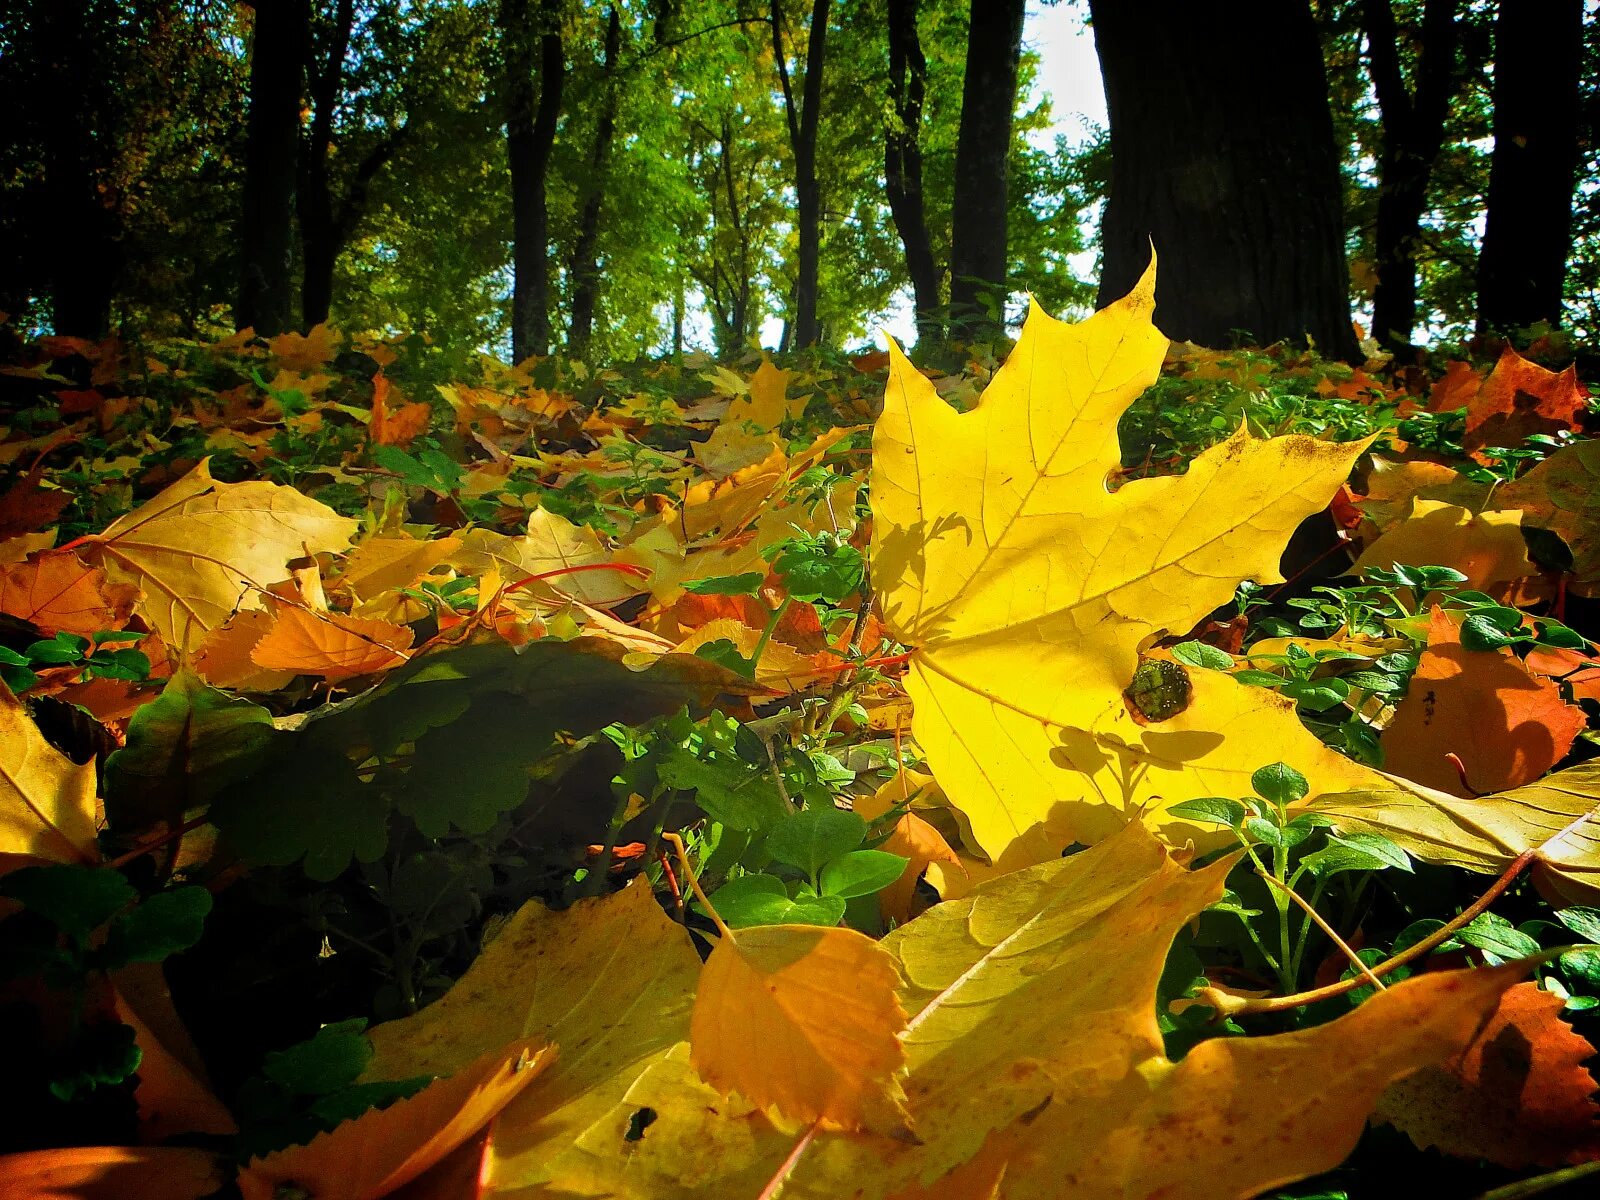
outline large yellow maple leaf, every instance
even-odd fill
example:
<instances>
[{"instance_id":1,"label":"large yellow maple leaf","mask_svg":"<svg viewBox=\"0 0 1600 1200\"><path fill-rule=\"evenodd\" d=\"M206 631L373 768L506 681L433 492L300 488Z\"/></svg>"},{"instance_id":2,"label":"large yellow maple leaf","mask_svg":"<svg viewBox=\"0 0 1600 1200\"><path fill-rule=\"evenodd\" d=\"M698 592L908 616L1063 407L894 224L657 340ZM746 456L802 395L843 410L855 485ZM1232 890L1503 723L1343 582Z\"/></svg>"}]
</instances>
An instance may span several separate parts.
<instances>
[{"instance_id":1,"label":"large yellow maple leaf","mask_svg":"<svg viewBox=\"0 0 1600 1200\"><path fill-rule=\"evenodd\" d=\"M1117 418L1157 377L1167 340L1153 325L1154 262L1131 294L1080 324L1068 325L1032 308L1017 346L970 413L954 411L896 348L872 450L873 577L888 628L913 650L906 685L915 705L914 730L935 775L991 857L1042 821L1065 840L1096 841L1138 813L1159 826L1169 805L1198 796L1248 794L1250 772L1272 760L1290 761L1321 791L1371 785L1378 777L1329 751L1302 727L1285 701L1206 671L1191 671L1192 703L1158 724L1137 720L1123 699L1143 645L1164 632L1180 634L1233 595L1239 581L1277 582L1281 551L1298 523L1326 505L1367 443L1334 444L1296 435L1260 441L1243 430L1197 457L1183 476L1135 480L1112 491L1107 480L1121 465Z\"/></svg>"}]
</instances>

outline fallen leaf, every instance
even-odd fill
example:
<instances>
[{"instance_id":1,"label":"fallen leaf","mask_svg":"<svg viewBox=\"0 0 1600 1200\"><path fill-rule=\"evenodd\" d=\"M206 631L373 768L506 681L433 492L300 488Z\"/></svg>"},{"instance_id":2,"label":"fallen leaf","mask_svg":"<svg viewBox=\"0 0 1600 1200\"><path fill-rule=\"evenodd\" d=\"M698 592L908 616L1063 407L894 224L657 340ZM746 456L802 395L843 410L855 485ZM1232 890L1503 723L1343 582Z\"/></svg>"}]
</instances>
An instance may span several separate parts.
<instances>
[{"instance_id":1,"label":"fallen leaf","mask_svg":"<svg viewBox=\"0 0 1600 1200\"><path fill-rule=\"evenodd\" d=\"M329 682L338 682L390 669L407 661L414 636L409 628L333 612L317 613L301 607L281 605L271 627L250 649L250 660L262 669L318 676Z\"/></svg>"},{"instance_id":2,"label":"fallen leaf","mask_svg":"<svg viewBox=\"0 0 1600 1200\"><path fill-rule=\"evenodd\" d=\"M1355 1144L1373 1100L1390 1081L1458 1052L1522 971L1517 967L1434 973L1398 983L1350 1014L1305 1032L1205 1041L1175 1065L1164 1054L1152 1000L1175 932L1221 893L1232 859L1189 873L1135 823L1081 854L998 878L964 899L936 906L882 940L905 978L905 1088L915 1141L868 1133L808 1135L806 1127L774 1122L749 1105L725 1100L697 1077L681 1051L662 1055L556 1161L549 1192L645 1200L754 1195L783 1169L785 1200L835 1200L842 1196L985 1196L944 1186L954 1171L987 1154L996 1171L974 1170L976 1184L1003 1178L1001 1196L1117 1200L1132 1196L1201 1200L1246 1197L1336 1165ZM512 1176L495 1179L495 1194L513 1194L528 1182ZM645 1111L655 1114L642 1136L630 1134Z\"/></svg>"},{"instance_id":3,"label":"fallen leaf","mask_svg":"<svg viewBox=\"0 0 1600 1200\"><path fill-rule=\"evenodd\" d=\"M1566 830L1576 819L1600 812L1600 762L1592 761L1561 770L1523 787L1482 797L1461 797L1415 784L1403 789L1394 780L1387 786L1319 796L1305 807L1333 819L1337 828L1381 834L1424 861L1490 874L1500 874L1523 852L1538 850L1533 874L1569 903L1595 903L1600 894L1600 820L1591 818L1575 829Z\"/></svg>"},{"instance_id":4,"label":"fallen leaf","mask_svg":"<svg viewBox=\"0 0 1600 1200\"><path fill-rule=\"evenodd\" d=\"M1496 1010L1469 1046L1448 1062L1419 1071L1389 1087L1379 1100L1373 1117L1402 1129L1420 1149L1434 1148L1467 1159L1485 1159L1505 1167L1554 1166L1600 1159L1600 1106L1594 1101L1595 1081L1583 1063L1595 1054L1594 1047L1560 1018L1564 1000L1529 981L1505 991Z\"/></svg>"},{"instance_id":5,"label":"fallen leaf","mask_svg":"<svg viewBox=\"0 0 1600 1200\"><path fill-rule=\"evenodd\" d=\"M0 683L0 855L16 855L62 863L93 863L99 861L95 823L95 768L92 760L79 766L48 743L22 703Z\"/></svg>"},{"instance_id":6,"label":"fallen leaf","mask_svg":"<svg viewBox=\"0 0 1600 1200\"><path fill-rule=\"evenodd\" d=\"M1427 647L1382 737L1386 769L1407 779L1458 796L1504 791L1538 779L1566 754L1587 720L1582 711L1564 702L1556 685L1533 675L1509 649L1469 650L1462 645L1460 625L1436 605L1430 612ZM1446 755L1456 754L1465 767L1465 782Z\"/></svg>"},{"instance_id":7,"label":"fallen leaf","mask_svg":"<svg viewBox=\"0 0 1600 1200\"><path fill-rule=\"evenodd\" d=\"M519 539L476 528L461 535L460 546L444 560L465 574L480 575L492 567L498 570L505 586L519 585L530 576L547 576L523 586L535 594L557 599L570 597L596 607L610 607L644 590L644 582L637 570L615 570L616 558L592 529L576 526L562 517L539 507L530 511L525 535Z\"/></svg>"},{"instance_id":8,"label":"fallen leaf","mask_svg":"<svg viewBox=\"0 0 1600 1200\"><path fill-rule=\"evenodd\" d=\"M892 1130L903 1124L902 1095L895 1075L906 1058L898 1036L905 1027L905 1014L895 994L899 979L894 959L875 941L852 929L797 925L751 927L723 935L706 963L697 988L690 1031L691 1061L701 1077L724 1093L736 1091L760 1107L770 1106L786 1117L827 1128Z\"/></svg>"},{"instance_id":9,"label":"fallen leaf","mask_svg":"<svg viewBox=\"0 0 1600 1200\"><path fill-rule=\"evenodd\" d=\"M134 584L144 593L137 608L174 649L197 651L209 631L221 625L236 609L261 607L261 591L289 577L289 560L324 551L340 551L348 545L357 523L290 488L266 482L220 483L212 479L206 461L139 508L81 544L78 553L102 567L113 582Z\"/></svg>"},{"instance_id":10,"label":"fallen leaf","mask_svg":"<svg viewBox=\"0 0 1600 1200\"><path fill-rule=\"evenodd\" d=\"M484 1055L447 1078L437 1080L416 1094L345 1122L309 1142L249 1161L236 1180L245 1200L280 1200L289 1191L323 1200L376 1200L390 1195L443 1160L472 1137L549 1068L558 1051L535 1038L523 1038Z\"/></svg>"},{"instance_id":11,"label":"fallen leaf","mask_svg":"<svg viewBox=\"0 0 1600 1200\"><path fill-rule=\"evenodd\" d=\"M1294 435L1259 442L1243 430L1195 458L1186 475L1133 480L1111 493L1105 480L1121 466L1116 419L1157 376L1166 342L1152 324L1154 263L1131 294L1079 325L1064 325L1033 307L1017 345L973 412L956 413L897 349L874 441L872 480L874 581L887 627L912 650L906 684L915 706L913 730L949 799L968 815L978 844L992 857L1060 805L1077 840L1092 842L1136 815L1160 824L1167 806L1196 796L1247 794L1251 772L1272 757L1293 763L1318 787L1335 790L1372 775L1323 747L1282 702L1207 671L1189 672L1193 703L1170 720L1141 726L1124 701L1142 643L1163 631L1184 632L1233 595L1240 580L1275 581L1282 548L1302 519L1324 508L1367 443L1336 445Z\"/></svg>"},{"instance_id":12,"label":"fallen leaf","mask_svg":"<svg viewBox=\"0 0 1600 1200\"><path fill-rule=\"evenodd\" d=\"M287 685L296 677L293 671L268 670L257 665L251 656L256 644L272 629L275 615L263 609L250 609L235 614L221 626L211 631L201 643L193 661L195 671L211 684L236 690L262 693L274 691Z\"/></svg>"},{"instance_id":13,"label":"fallen leaf","mask_svg":"<svg viewBox=\"0 0 1600 1200\"><path fill-rule=\"evenodd\" d=\"M880 908L885 919L902 924L912 919L917 884L932 863L945 863L958 872L965 873L961 858L936 828L908 807L878 848L908 859L906 870L898 880L879 893ZM931 777L903 770L869 796L856 798L854 812L872 823L931 782Z\"/></svg>"},{"instance_id":14,"label":"fallen leaf","mask_svg":"<svg viewBox=\"0 0 1600 1200\"><path fill-rule=\"evenodd\" d=\"M776 368L769 359L763 358L761 365L748 381L748 391L733 395L723 419L725 425L740 426L748 423L764 430L777 429L785 420L799 416L806 406L806 399L800 396L791 401L786 398L787 388L795 372Z\"/></svg>"},{"instance_id":15,"label":"fallen leaf","mask_svg":"<svg viewBox=\"0 0 1600 1200\"><path fill-rule=\"evenodd\" d=\"M176 1012L160 966L154 963L138 963L119 969L112 980L117 1017L135 1030L135 1041L141 1054L135 1098L138 1105L141 1141L158 1142L177 1136L197 1133L229 1135L239 1132L232 1115L215 1095L198 1052Z\"/></svg>"},{"instance_id":16,"label":"fallen leaf","mask_svg":"<svg viewBox=\"0 0 1600 1200\"><path fill-rule=\"evenodd\" d=\"M641 880L604 899L582 900L560 913L530 901L511 918L446 995L414 1016L376 1026L370 1034L375 1055L363 1078L370 1080L455 1071L485 1051L522 1036L537 1036L561 1047L561 1055L536 1083L502 1112L492 1142L487 1176L496 1187L509 1177L531 1181L545 1177L544 1164L619 1100L645 1062L686 1037L700 961L686 931L663 913L647 882Z\"/></svg>"},{"instance_id":17,"label":"fallen leaf","mask_svg":"<svg viewBox=\"0 0 1600 1200\"><path fill-rule=\"evenodd\" d=\"M0 1156L0 1200L129 1200L201 1200L225 1185L225 1175L217 1156L204 1150L175 1147L86 1146L39 1150Z\"/></svg>"},{"instance_id":18,"label":"fallen leaf","mask_svg":"<svg viewBox=\"0 0 1600 1200\"><path fill-rule=\"evenodd\" d=\"M1534 674L1564 685L1570 688L1573 700L1588 699L1600 704L1600 660L1589 654L1572 649L1540 646L1527 653L1523 660L1524 666Z\"/></svg>"},{"instance_id":19,"label":"fallen leaf","mask_svg":"<svg viewBox=\"0 0 1600 1200\"><path fill-rule=\"evenodd\" d=\"M373 444L406 446L427 429L431 418L431 408L425 403L402 403L398 409L391 410L390 400L393 389L392 382L380 371L373 378L374 391L369 420L369 442Z\"/></svg>"},{"instance_id":20,"label":"fallen leaf","mask_svg":"<svg viewBox=\"0 0 1600 1200\"><path fill-rule=\"evenodd\" d=\"M331 362L342 337L326 323L317 325L304 335L291 331L267 339L268 350L277 360L280 368L292 371L308 371Z\"/></svg>"},{"instance_id":21,"label":"fallen leaf","mask_svg":"<svg viewBox=\"0 0 1600 1200\"><path fill-rule=\"evenodd\" d=\"M1497 503L1522 510L1524 526L1547 529L1557 534L1572 553L1573 589L1588 596L1600 588L1600 440L1586 440L1560 449L1519 478L1502 486L1497 493Z\"/></svg>"},{"instance_id":22,"label":"fallen leaf","mask_svg":"<svg viewBox=\"0 0 1600 1200\"><path fill-rule=\"evenodd\" d=\"M1587 406L1587 394L1577 380L1575 366L1558 373L1533 364L1508 345L1481 387L1471 392L1465 387L1449 388L1437 393L1430 403L1459 408L1464 399L1467 409L1466 429L1461 445L1475 456L1485 446L1518 447L1531 434L1552 434L1576 428Z\"/></svg>"},{"instance_id":23,"label":"fallen leaf","mask_svg":"<svg viewBox=\"0 0 1600 1200\"><path fill-rule=\"evenodd\" d=\"M0 576L0 612L28 621L48 634L62 631L84 636L124 628L138 598L138 589L126 584L109 584L100 568L86 565L75 553L47 549L5 569Z\"/></svg>"},{"instance_id":24,"label":"fallen leaf","mask_svg":"<svg viewBox=\"0 0 1600 1200\"><path fill-rule=\"evenodd\" d=\"M1397 563L1409 566L1441 565L1455 568L1468 577L1463 586L1477 591L1537 573L1528 555L1522 531L1523 511L1514 507L1481 512L1436 500L1416 499L1408 516L1368 545L1352 568L1353 574L1371 566L1389 571Z\"/></svg>"}]
</instances>

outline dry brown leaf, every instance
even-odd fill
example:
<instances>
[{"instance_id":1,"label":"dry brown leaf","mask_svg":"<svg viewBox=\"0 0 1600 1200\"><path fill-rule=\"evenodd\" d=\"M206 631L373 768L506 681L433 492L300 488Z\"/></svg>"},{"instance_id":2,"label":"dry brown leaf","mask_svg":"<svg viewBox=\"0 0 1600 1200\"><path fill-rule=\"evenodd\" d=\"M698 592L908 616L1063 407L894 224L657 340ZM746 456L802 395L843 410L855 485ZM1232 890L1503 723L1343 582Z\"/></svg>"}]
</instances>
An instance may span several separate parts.
<instances>
[{"instance_id":1,"label":"dry brown leaf","mask_svg":"<svg viewBox=\"0 0 1600 1200\"><path fill-rule=\"evenodd\" d=\"M88 566L73 552L52 550L38 553L5 569L0 576L0 611L36 625L48 634L60 631L86 636L124 627L138 597L138 589L128 584L109 584L100 568Z\"/></svg>"}]
</instances>

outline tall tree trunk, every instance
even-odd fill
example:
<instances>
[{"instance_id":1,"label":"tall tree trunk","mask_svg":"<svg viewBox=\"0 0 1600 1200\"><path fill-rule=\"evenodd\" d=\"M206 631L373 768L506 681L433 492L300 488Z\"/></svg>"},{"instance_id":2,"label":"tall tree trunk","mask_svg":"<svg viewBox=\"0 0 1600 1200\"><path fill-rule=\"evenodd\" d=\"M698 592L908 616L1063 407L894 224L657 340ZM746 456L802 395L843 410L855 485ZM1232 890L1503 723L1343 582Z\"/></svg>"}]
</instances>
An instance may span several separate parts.
<instances>
[{"instance_id":1,"label":"tall tree trunk","mask_svg":"<svg viewBox=\"0 0 1600 1200\"><path fill-rule=\"evenodd\" d=\"M1495 28L1494 139L1485 233L1478 266L1478 321L1480 332L1524 327L1539 321L1559 322L1570 231L1575 172L1578 163L1583 15L1582 0L1502 0Z\"/></svg>"},{"instance_id":2,"label":"tall tree trunk","mask_svg":"<svg viewBox=\"0 0 1600 1200\"><path fill-rule=\"evenodd\" d=\"M1162 255L1156 318L1168 336L1224 345L1241 330L1263 341L1311 337L1324 355L1353 358L1359 353L1349 317L1339 167L1317 29L1305 0L1236 0L1232 3L1155 0L1133 6L1122 0L1090 0L1095 38L1106 87L1112 156L1110 192L1102 226L1104 269L1099 293L1102 305L1127 293L1147 264L1153 243ZM1251 85L1245 88L1216 64L1230 60L1246 35L1263 50L1253 53Z\"/></svg>"},{"instance_id":3,"label":"tall tree trunk","mask_svg":"<svg viewBox=\"0 0 1600 1200\"><path fill-rule=\"evenodd\" d=\"M808 35L806 61L800 103L796 103L783 44L782 0L771 0L770 15L774 55L784 99L796 181L798 259L791 343L796 349L811 346L818 340L817 306L820 247L820 189L816 173L816 153L828 22L831 0L813 0Z\"/></svg>"},{"instance_id":4,"label":"tall tree trunk","mask_svg":"<svg viewBox=\"0 0 1600 1200\"><path fill-rule=\"evenodd\" d=\"M246 133L245 174L241 216L241 275L235 310L235 326L271 336L282 332L291 325L292 289L292 243L297 151L310 20L310 0L256 0L251 54L250 95Z\"/></svg>"},{"instance_id":5,"label":"tall tree trunk","mask_svg":"<svg viewBox=\"0 0 1600 1200\"><path fill-rule=\"evenodd\" d=\"M530 27L528 0L501 0L502 36L505 40L507 153L511 179L513 220L513 282L512 351L514 361L548 353L550 328L549 297L550 286L547 175L559 116L565 69L564 50L559 23L561 0L539 0L537 31ZM538 43L538 89L535 103L534 70L534 33Z\"/></svg>"},{"instance_id":6,"label":"tall tree trunk","mask_svg":"<svg viewBox=\"0 0 1600 1200\"><path fill-rule=\"evenodd\" d=\"M972 0L953 193L950 304L951 333L967 338L993 337L1003 330L1007 283L1007 229L1009 158L1024 13L1024 0Z\"/></svg>"},{"instance_id":7,"label":"tall tree trunk","mask_svg":"<svg viewBox=\"0 0 1600 1200\"><path fill-rule=\"evenodd\" d=\"M919 348L931 346L942 338L940 314L940 274L934 259L924 203L920 134L927 68L917 27L918 0L887 0L890 96L894 111L885 136L885 186L891 214L904 248L908 272L912 285Z\"/></svg>"},{"instance_id":8,"label":"tall tree trunk","mask_svg":"<svg viewBox=\"0 0 1600 1200\"><path fill-rule=\"evenodd\" d=\"M103 185L113 174L114 130L103 127L112 110L108 93L117 84L107 71L111 59L97 43L98 30L85 0L61 0L41 6L40 41L46 48L41 94L35 98L48 129L41 216L67 235L55 239L40 258L46 267L53 328L56 334L100 338L109 331L113 295L122 264L122 213L119 198Z\"/></svg>"},{"instance_id":9,"label":"tall tree trunk","mask_svg":"<svg viewBox=\"0 0 1600 1200\"><path fill-rule=\"evenodd\" d=\"M301 144L296 206L301 238L302 275L301 322L308 329L327 320L331 304L332 280L338 252L329 162L333 139L333 117L342 91L344 65L354 24L354 0L338 0L329 33L325 61L317 63L314 47L308 44L306 67L313 118Z\"/></svg>"},{"instance_id":10,"label":"tall tree trunk","mask_svg":"<svg viewBox=\"0 0 1600 1200\"><path fill-rule=\"evenodd\" d=\"M569 351L574 357L584 358L588 352L599 288L600 268L596 253L606 180L606 170L614 134L619 92L615 74L620 49L621 23L618 7L613 3L609 9L604 46L602 96L602 105L590 158L590 171L585 183L586 193L569 268L572 287Z\"/></svg>"},{"instance_id":11,"label":"tall tree trunk","mask_svg":"<svg viewBox=\"0 0 1600 1200\"><path fill-rule=\"evenodd\" d=\"M1443 142L1446 118L1460 77L1455 64L1458 38L1454 0L1427 0L1423 13L1422 42L1413 73L1415 89L1408 89L1401 67L1398 34L1390 0L1363 0L1361 9L1368 65L1381 113L1382 127L1375 237L1375 263L1378 281L1374 294L1373 335L1383 344L1402 351L1410 348L1417 317L1417 245L1431 174Z\"/></svg>"}]
</instances>

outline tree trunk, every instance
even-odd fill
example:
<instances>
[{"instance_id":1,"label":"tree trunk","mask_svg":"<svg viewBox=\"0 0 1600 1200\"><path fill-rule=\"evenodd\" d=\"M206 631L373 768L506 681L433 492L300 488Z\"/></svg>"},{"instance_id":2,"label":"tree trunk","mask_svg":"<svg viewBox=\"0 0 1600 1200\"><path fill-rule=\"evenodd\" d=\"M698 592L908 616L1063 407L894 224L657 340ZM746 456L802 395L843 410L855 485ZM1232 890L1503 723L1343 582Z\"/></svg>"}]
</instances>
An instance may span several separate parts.
<instances>
[{"instance_id":1,"label":"tree trunk","mask_svg":"<svg viewBox=\"0 0 1600 1200\"><path fill-rule=\"evenodd\" d=\"M115 141L108 142L109 130L97 127L111 111L108 92L117 85L106 69L114 59L101 51L88 5L81 0L59 0L41 7L39 42L44 47L41 94L35 98L47 130L41 218L62 231L37 258L44 264L51 304L51 326L57 334L99 339L109 332L113 296L122 264L122 213L118 198L101 184L114 176Z\"/></svg>"},{"instance_id":2,"label":"tree trunk","mask_svg":"<svg viewBox=\"0 0 1600 1200\"><path fill-rule=\"evenodd\" d=\"M598 119L578 234L570 262L572 289L569 353L581 359L588 354L599 287L600 267L596 254L606 177L606 169L614 134L619 89L614 76L620 51L621 25L619 10L613 2L609 9L603 59L602 108Z\"/></svg>"},{"instance_id":3,"label":"tree trunk","mask_svg":"<svg viewBox=\"0 0 1600 1200\"><path fill-rule=\"evenodd\" d=\"M1431 175L1443 141L1448 109L1457 89L1455 0L1427 0L1423 13L1422 41L1414 69L1415 89L1408 89L1400 64L1399 39L1390 0L1362 0L1362 20L1369 70L1381 111L1382 127L1375 237L1375 264L1378 280L1374 295L1373 335L1384 345L1402 351L1410 349L1417 317L1417 243Z\"/></svg>"},{"instance_id":4,"label":"tree trunk","mask_svg":"<svg viewBox=\"0 0 1600 1200\"><path fill-rule=\"evenodd\" d=\"M918 343L924 350L942 338L940 315L940 274L934 259L924 203L920 134L927 68L917 27L918 0L888 0L888 32L890 96L894 111L885 136L885 186L891 214L904 248L908 273L912 283Z\"/></svg>"},{"instance_id":5,"label":"tree trunk","mask_svg":"<svg viewBox=\"0 0 1600 1200\"><path fill-rule=\"evenodd\" d=\"M1507 330L1545 321L1559 323L1568 250L1575 172L1579 159L1580 89L1583 19L1581 0L1543 0L1542 4L1502 0L1495 28L1494 139L1485 233L1478 266L1479 331Z\"/></svg>"},{"instance_id":6,"label":"tree trunk","mask_svg":"<svg viewBox=\"0 0 1600 1200\"><path fill-rule=\"evenodd\" d=\"M354 23L354 0L338 0L330 33L325 62L318 64L308 43L306 67L313 118L300 148L300 169L296 199L302 257L301 324L307 329L327 321L331 304L332 279L338 252L332 191L328 167L333 138L333 119L342 89L344 63Z\"/></svg>"},{"instance_id":7,"label":"tree trunk","mask_svg":"<svg viewBox=\"0 0 1600 1200\"><path fill-rule=\"evenodd\" d=\"M992 337L1003 331L1007 283L1007 228L1009 157L1024 13L1024 0L972 0L953 193L950 304L951 332L970 339Z\"/></svg>"},{"instance_id":8,"label":"tree trunk","mask_svg":"<svg viewBox=\"0 0 1600 1200\"><path fill-rule=\"evenodd\" d=\"M534 72L534 32L530 27L528 0L501 0L502 36L505 42L507 152L511 178L513 221L513 280L512 353L514 361L548 354L550 329L547 176L558 121L565 70L564 51L559 23L561 0L538 0L538 87L535 103Z\"/></svg>"},{"instance_id":9,"label":"tree trunk","mask_svg":"<svg viewBox=\"0 0 1600 1200\"><path fill-rule=\"evenodd\" d=\"M1224 346L1241 331L1264 342L1311 337L1325 356L1354 358L1359 354L1349 316L1339 166L1316 27L1307 4L1272 0L1218 2L1091 0L1093 27L1106 88L1112 152L1111 184L1102 230L1104 269L1099 293L1102 306L1128 292L1148 262L1152 241L1161 255L1156 321L1173 338ZM1245 87L1217 64L1232 61L1246 36L1252 45L1250 85Z\"/></svg>"},{"instance_id":10,"label":"tree trunk","mask_svg":"<svg viewBox=\"0 0 1600 1200\"><path fill-rule=\"evenodd\" d=\"M795 349L814 345L818 339L817 307L820 246L820 189L816 173L816 154L828 19L832 0L813 0L808 36L806 61L800 104L796 104L783 45L783 21L781 0L772 0L770 12L774 55L784 99L796 179L798 262L791 340Z\"/></svg>"},{"instance_id":11,"label":"tree trunk","mask_svg":"<svg viewBox=\"0 0 1600 1200\"><path fill-rule=\"evenodd\" d=\"M292 245L297 151L310 20L310 0L256 0L251 55L250 98L246 132L245 175L241 217L241 274L234 319L238 328L252 327L260 334L272 337L291 326L292 286Z\"/></svg>"}]
</instances>

